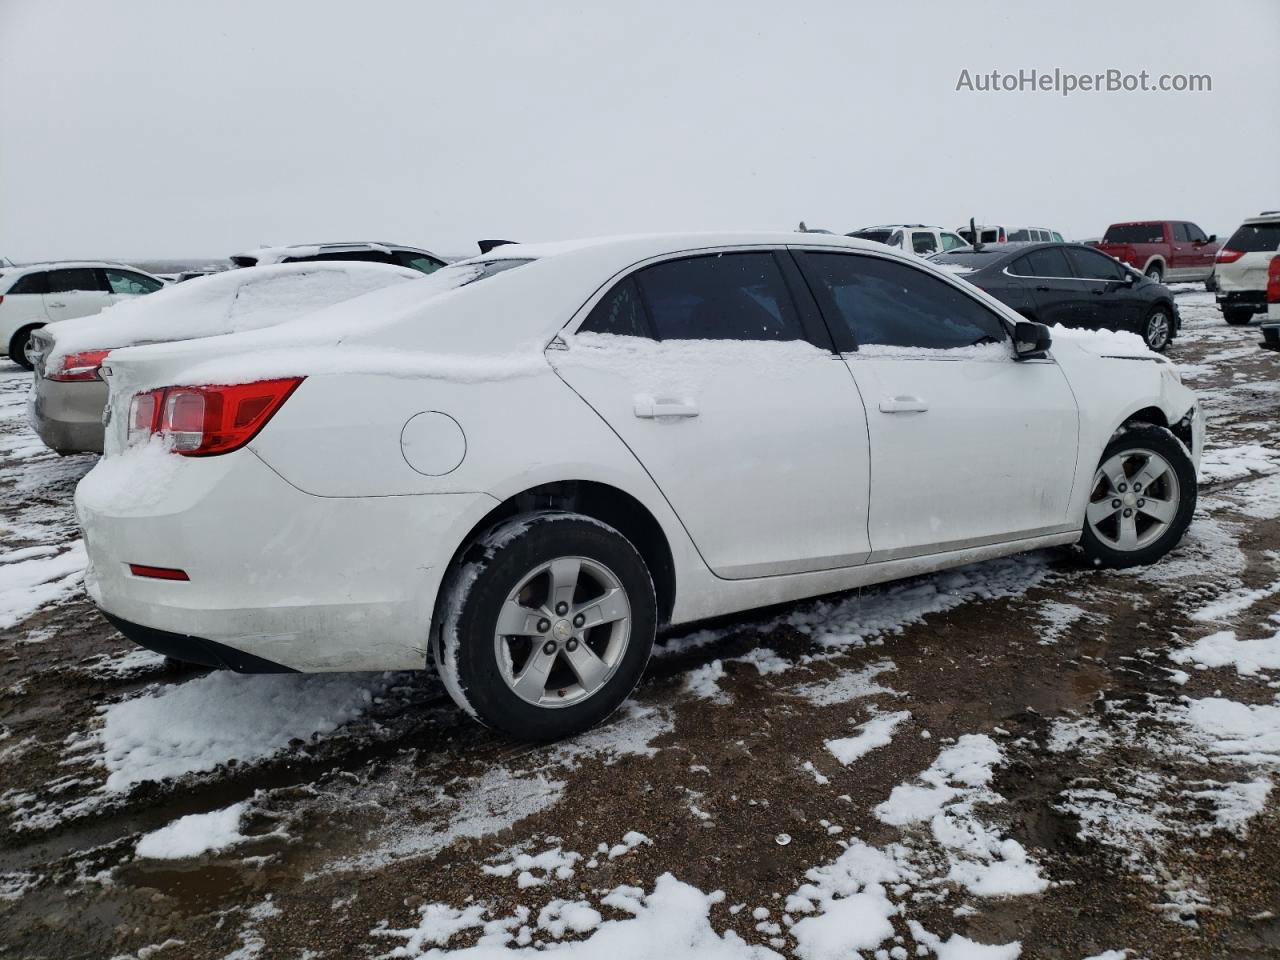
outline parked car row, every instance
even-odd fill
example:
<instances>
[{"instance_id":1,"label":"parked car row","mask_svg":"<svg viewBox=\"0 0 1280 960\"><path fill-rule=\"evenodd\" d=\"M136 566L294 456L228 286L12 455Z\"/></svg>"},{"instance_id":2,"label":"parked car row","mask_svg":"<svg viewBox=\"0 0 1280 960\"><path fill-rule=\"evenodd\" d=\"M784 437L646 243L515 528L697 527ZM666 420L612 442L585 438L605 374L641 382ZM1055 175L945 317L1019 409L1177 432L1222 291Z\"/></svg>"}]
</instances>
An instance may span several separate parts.
<instances>
[{"instance_id":1,"label":"parked car row","mask_svg":"<svg viewBox=\"0 0 1280 960\"><path fill-rule=\"evenodd\" d=\"M1047 546L1078 543L1092 563L1117 567L1153 562L1179 542L1194 512L1204 425L1198 403L1170 365L1124 336L1047 329L949 268L883 245L843 237L787 234L648 236L544 245L508 245L262 329L113 349L97 372L109 388L104 457L77 487L76 508L90 559L85 585L94 601L126 637L173 657L246 672L423 669L433 661L451 695L471 716L521 739L548 740L581 731L612 713L639 680L661 624L679 624ZM1089 248L1042 242L940 254L978 258L970 277L1045 251L1119 266ZM227 275L188 282L151 298L193 297ZM58 331L38 361L55 362Z\"/></svg>"}]
</instances>

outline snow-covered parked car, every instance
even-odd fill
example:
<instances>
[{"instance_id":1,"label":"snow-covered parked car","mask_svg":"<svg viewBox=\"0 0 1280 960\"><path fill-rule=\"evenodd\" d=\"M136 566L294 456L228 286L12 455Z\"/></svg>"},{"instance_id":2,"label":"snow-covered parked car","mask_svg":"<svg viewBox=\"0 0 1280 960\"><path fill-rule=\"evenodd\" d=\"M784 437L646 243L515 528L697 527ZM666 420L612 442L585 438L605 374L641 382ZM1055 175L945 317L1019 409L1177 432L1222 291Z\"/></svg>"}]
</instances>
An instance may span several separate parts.
<instances>
[{"instance_id":1,"label":"snow-covered parked car","mask_svg":"<svg viewBox=\"0 0 1280 960\"><path fill-rule=\"evenodd\" d=\"M204 276L164 288L148 297L118 304L95 316L49 324L32 332L28 354L35 367L35 380L28 404L28 418L45 444L59 453L101 452L107 388L98 371L111 350L128 345L208 337L269 326L395 284L421 279L422 274L412 269L372 263L334 262L256 267Z\"/></svg>"},{"instance_id":2,"label":"snow-covered parked car","mask_svg":"<svg viewBox=\"0 0 1280 960\"><path fill-rule=\"evenodd\" d=\"M1169 364L1127 333L1050 331L929 263L870 242L814 234L639 236L545 246L515 245L267 331L120 350L102 370L112 390L106 456L80 484L75 499L89 554L88 591L110 620L136 642L179 658L244 671L394 670L436 665L456 702L478 719L520 738L550 739L585 729L613 712L640 679L660 624L678 624L1047 546L1079 543L1092 563L1120 567L1156 561L1178 542L1192 517L1203 432L1197 401Z\"/></svg>"},{"instance_id":3,"label":"snow-covered parked car","mask_svg":"<svg viewBox=\"0 0 1280 960\"><path fill-rule=\"evenodd\" d=\"M280 263L328 262L334 261L384 263L406 267L428 275L447 263L445 258L426 250L395 243L366 241L351 242L303 244L262 248L232 255L230 259L236 267L249 267Z\"/></svg>"}]
</instances>

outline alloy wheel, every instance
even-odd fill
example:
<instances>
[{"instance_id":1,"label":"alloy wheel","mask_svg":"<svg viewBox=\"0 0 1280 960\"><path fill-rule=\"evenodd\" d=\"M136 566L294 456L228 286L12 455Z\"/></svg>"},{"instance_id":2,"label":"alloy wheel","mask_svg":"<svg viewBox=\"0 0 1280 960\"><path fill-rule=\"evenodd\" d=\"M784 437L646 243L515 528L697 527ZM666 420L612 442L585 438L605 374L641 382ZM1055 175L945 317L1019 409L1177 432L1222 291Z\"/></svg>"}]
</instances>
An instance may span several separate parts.
<instances>
[{"instance_id":1,"label":"alloy wheel","mask_svg":"<svg viewBox=\"0 0 1280 960\"><path fill-rule=\"evenodd\" d=\"M1087 509L1087 520L1094 534L1106 545L1118 551L1133 551L1142 549L1159 539L1175 520L1180 504L1179 482L1171 464L1161 455L1147 449L1130 449L1116 454L1102 463L1095 475L1092 494Z\"/></svg>"},{"instance_id":2,"label":"alloy wheel","mask_svg":"<svg viewBox=\"0 0 1280 960\"><path fill-rule=\"evenodd\" d=\"M619 578L605 565L585 557L562 557L540 565L526 574L508 596L499 613L494 640L498 667L505 684L520 698L539 707L563 707L582 702L604 688L619 666L629 644L632 618L629 598Z\"/></svg>"},{"instance_id":3,"label":"alloy wheel","mask_svg":"<svg viewBox=\"0 0 1280 960\"><path fill-rule=\"evenodd\" d=\"M1164 348L1169 343L1170 325L1168 315L1162 310L1155 310L1147 322L1146 340L1150 349L1158 351Z\"/></svg>"}]
</instances>

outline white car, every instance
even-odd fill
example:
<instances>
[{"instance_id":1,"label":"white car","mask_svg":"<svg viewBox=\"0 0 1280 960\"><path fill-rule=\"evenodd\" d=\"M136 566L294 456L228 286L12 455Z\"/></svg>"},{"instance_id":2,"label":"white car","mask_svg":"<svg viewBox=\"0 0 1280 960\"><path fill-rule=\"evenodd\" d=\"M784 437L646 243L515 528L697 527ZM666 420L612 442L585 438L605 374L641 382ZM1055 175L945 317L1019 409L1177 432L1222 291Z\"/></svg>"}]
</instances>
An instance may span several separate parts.
<instances>
[{"instance_id":1,"label":"white car","mask_svg":"<svg viewBox=\"0 0 1280 960\"><path fill-rule=\"evenodd\" d=\"M119 264L95 261L35 263L15 268L0 268L0 348L15 362L29 370L33 366L25 351L32 332L48 323L95 314L121 300L154 292L166 286L162 280L139 270Z\"/></svg>"},{"instance_id":2,"label":"white car","mask_svg":"<svg viewBox=\"0 0 1280 960\"><path fill-rule=\"evenodd\" d=\"M975 226L980 243L989 244L1012 242L1065 242L1062 233L1046 228L1024 227L1016 227L1000 225L984 225L980 224ZM968 243L973 243L975 229L966 225L957 228L956 232Z\"/></svg>"},{"instance_id":3,"label":"white car","mask_svg":"<svg viewBox=\"0 0 1280 960\"><path fill-rule=\"evenodd\" d=\"M1155 561L1177 543L1192 517L1203 432L1197 401L1168 364L1127 333L1053 331L1023 320L994 298L915 257L844 237L788 234L641 236L545 246L512 246L269 330L119 351L103 369L111 394L106 456L78 486L75 502L89 552L88 591L110 620L135 641L180 658L247 671L395 670L436 665L457 703L482 721L520 738L546 740L585 729L614 711L640 678L660 624L679 624L1047 546L1079 543L1093 564L1124 566Z\"/></svg>"},{"instance_id":4,"label":"white car","mask_svg":"<svg viewBox=\"0 0 1280 960\"><path fill-rule=\"evenodd\" d=\"M393 243L359 241L334 243L302 244L261 248L231 256L230 260L236 267L251 267L271 264L332 261L385 263L409 268L428 275L446 264L445 258L426 250Z\"/></svg>"},{"instance_id":5,"label":"white car","mask_svg":"<svg viewBox=\"0 0 1280 960\"><path fill-rule=\"evenodd\" d=\"M1227 323L1237 325L1250 324L1254 314L1267 312L1266 288L1269 262L1280 253L1280 211L1267 211L1258 216L1247 219L1218 251L1214 267L1216 286L1215 297Z\"/></svg>"},{"instance_id":6,"label":"white car","mask_svg":"<svg viewBox=\"0 0 1280 960\"><path fill-rule=\"evenodd\" d=\"M850 232L847 236L879 243L924 257L969 246L967 241L954 232L921 224L900 224L869 227Z\"/></svg>"}]
</instances>

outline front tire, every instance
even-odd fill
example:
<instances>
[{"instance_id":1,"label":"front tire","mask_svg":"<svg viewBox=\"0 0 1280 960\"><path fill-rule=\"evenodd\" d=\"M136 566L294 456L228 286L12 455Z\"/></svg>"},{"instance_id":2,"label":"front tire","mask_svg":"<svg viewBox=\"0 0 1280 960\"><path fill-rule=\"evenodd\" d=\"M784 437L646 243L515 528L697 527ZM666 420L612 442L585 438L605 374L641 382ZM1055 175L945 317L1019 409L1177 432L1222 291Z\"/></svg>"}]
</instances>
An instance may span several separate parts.
<instances>
[{"instance_id":1,"label":"front tire","mask_svg":"<svg viewBox=\"0 0 1280 960\"><path fill-rule=\"evenodd\" d=\"M1150 564L1162 558L1180 541L1191 521L1197 497L1195 468L1185 447L1167 428L1139 423L1124 428L1108 443L1094 477L1081 540L1082 549L1093 565L1118 568Z\"/></svg>"},{"instance_id":2,"label":"front tire","mask_svg":"<svg viewBox=\"0 0 1280 960\"><path fill-rule=\"evenodd\" d=\"M1148 348L1156 352L1163 352L1169 347L1173 337L1173 322L1171 314L1167 307L1157 306L1152 309L1144 322L1142 330L1142 336Z\"/></svg>"},{"instance_id":3,"label":"front tire","mask_svg":"<svg viewBox=\"0 0 1280 960\"><path fill-rule=\"evenodd\" d=\"M1237 308L1229 307L1224 305L1221 309L1225 321L1229 324L1235 326L1247 325L1252 321L1253 313L1249 308Z\"/></svg>"},{"instance_id":4,"label":"front tire","mask_svg":"<svg viewBox=\"0 0 1280 960\"><path fill-rule=\"evenodd\" d=\"M27 356L26 348L33 332L40 328L40 323L24 327L15 332L8 346L8 355L10 359L21 367L29 371L33 370L34 365Z\"/></svg>"},{"instance_id":5,"label":"front tire","mask_svg":"<svg viewBox=\"0 0 1280 960\"><path fill-rule=\"evenodd\" d=\"M626 699L640 679L653 648L657 618L656 596L649 570L636 548L617 530L580 514L550 512L520 516L501 524L480 540L451 576L442 603L439 632L431 650L446 687L457 703L482 723L521 740L544 742L575 735L603 721Z\"/></svg>"}]
</instances>

